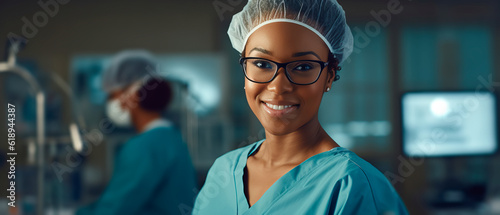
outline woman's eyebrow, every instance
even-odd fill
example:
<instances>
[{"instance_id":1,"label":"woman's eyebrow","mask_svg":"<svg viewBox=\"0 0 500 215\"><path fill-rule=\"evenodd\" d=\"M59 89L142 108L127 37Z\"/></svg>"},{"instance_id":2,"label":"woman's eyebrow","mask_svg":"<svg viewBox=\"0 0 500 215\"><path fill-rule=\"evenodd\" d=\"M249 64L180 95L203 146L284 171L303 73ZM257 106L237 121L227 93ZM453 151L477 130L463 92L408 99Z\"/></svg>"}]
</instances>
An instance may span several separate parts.
<instances>
[{"instance_id":1,"label":"woman's eyebrow","mask_svg":"<svg viewBox=\"0 0 500 215\"><path fill-rule=\"evenodd\" d=\"M298 52L293 54L292 57L298 57L308 55L313 55L319 59L317 60L321 60L321 57L320 59L319 55L312 51L308 51L304 52ZM263 48L255 47L248 53L250 54L254 51L258 51L268 55L272 55L272 53L270 51Z\"/></svg>"},{"instance_id":2,"label":"woman's eyebrow","mask_svg":"<svg viewBox=\"0 0 500 215\"><path fill-rule=\"evenodd\" d=\"M254 48L248 53L251 54L251 52L256 51L258 51L268 55L271 55L271 52L265 49L257 47Z\"/></svg>"},{"instance_id":3,"label":"woman's eyebrow","mask_svg":"<svg viewBox=\"0 0 500 215\"><path fill-rule=\"evenodd\" d=\"M308 55L310 54L315 56L319 59L317 60L321 60L321 59L315 52L311 51L306 51L308 52L298 52L293 54L292 57L298 57Z\"/></svg>"}]
</instances>

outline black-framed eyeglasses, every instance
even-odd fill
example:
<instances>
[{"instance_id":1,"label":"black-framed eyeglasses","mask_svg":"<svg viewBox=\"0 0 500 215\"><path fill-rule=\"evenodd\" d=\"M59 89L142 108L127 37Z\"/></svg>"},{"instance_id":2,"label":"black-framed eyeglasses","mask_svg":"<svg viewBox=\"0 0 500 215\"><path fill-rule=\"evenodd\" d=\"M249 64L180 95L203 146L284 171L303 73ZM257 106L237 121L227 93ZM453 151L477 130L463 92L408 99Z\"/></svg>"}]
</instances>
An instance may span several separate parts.
<instances>
[{"instance_id":1,"label":"black-framed eyeglasses","mask_svg":"<svg viewBox=\"0 0 500 215\"><path fill-rule=\"evenodd\" d=\"M323 70L328 64L327 62L312 60L300 60L284 63L280 63L263 58L253 57L245 57L240 59L240 63L242 67L246 78L251 81L257 83L268 83L275 79L280 68L285 68L285 73L288 80L292 83L299 85L307 85L315 83L319 78Z\"/></svg>"}]
</instances>

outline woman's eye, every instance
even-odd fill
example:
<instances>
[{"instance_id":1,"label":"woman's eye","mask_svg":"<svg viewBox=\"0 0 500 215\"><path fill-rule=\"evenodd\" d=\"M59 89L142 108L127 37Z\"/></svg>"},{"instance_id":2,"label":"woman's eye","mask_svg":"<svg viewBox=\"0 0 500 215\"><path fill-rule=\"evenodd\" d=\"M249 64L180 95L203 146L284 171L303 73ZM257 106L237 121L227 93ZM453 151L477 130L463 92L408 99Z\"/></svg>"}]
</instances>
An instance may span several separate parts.
<instances>
[{"instance_id":1,"label":"woman's eye","mask_svg":"<svg viewBox=\"0 0 500 215\"><path fill-rule=\"evenodd\" d=\"M305 64L301 64L297 66L294 68L294 70L303 71L311 70L313 67L311 65Z\"/></svg>"},{"instance_id":2,"label":"woman's eye","mask_svg":"<svg viewBox=\"0 0 500 215\"><path fill-rule=\"evenodd\" d=\"M271 69L272 67L271 63L266 61L256 61L253 63L256 67L260 68L265 69Z\"/></svg>"}]
</instances>

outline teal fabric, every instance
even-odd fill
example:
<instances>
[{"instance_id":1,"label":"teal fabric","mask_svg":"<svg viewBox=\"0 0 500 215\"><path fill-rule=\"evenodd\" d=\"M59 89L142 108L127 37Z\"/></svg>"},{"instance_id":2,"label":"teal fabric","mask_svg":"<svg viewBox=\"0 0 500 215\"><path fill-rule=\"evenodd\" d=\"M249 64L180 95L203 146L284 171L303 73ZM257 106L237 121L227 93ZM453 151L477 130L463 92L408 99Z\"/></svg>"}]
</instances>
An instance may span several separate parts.
<instances>
[{"instance_id":1,"label":"teal fabric","mask_svg":"<svg viewBox=\"0 0 500 215\"><path fill-rule=\"evenodd\" d=\"M150 215L159 214L189 214L193 205L196 194L196 184L195 171L191 161L187 147L183 142L179 131L172 127L158 127L143 133L131 139L123 145L118 154L112 178L104 192L97 202L79 210L76 214L81 215L93 214L98 215L107 215L146 214Z\"/></svg>"},{"instance_id":2,"label":"teal fabric","mask_svg":"<svg viewBox=\"0 0 500 215\"><path fill-rule=\"evenodd\" d=\"M265 214L396 214L408 214L403 202L388 180L373 166L345 148L339 147L316 155L308 159L287 173L275 182L255 204L249 208L244 192L243 176L247 158L262 144L263 140L242 148L232 151L218 158L209 171L205 184L197 197L193 211L194 215L215 214L260 215Z\"/></svg>"}]
</instances>

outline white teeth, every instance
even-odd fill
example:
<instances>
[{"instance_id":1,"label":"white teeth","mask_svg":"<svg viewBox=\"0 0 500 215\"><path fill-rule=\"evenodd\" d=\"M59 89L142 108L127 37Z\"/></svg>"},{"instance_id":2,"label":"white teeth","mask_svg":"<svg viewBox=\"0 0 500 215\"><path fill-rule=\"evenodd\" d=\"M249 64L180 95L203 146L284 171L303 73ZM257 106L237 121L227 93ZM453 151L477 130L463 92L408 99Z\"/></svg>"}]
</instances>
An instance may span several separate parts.
<instances>
[{"instance_id":1,"label":"white teeth","mask_svg":"<svg viewBox=\"0 0 500 215\"><path fill-rule=\"evenodd\" d=\"M265 104L272 109L277 110L282 110L288 108L293 106L291 105L274 105L266 103Z\"/></svg>"}]
</instances>

